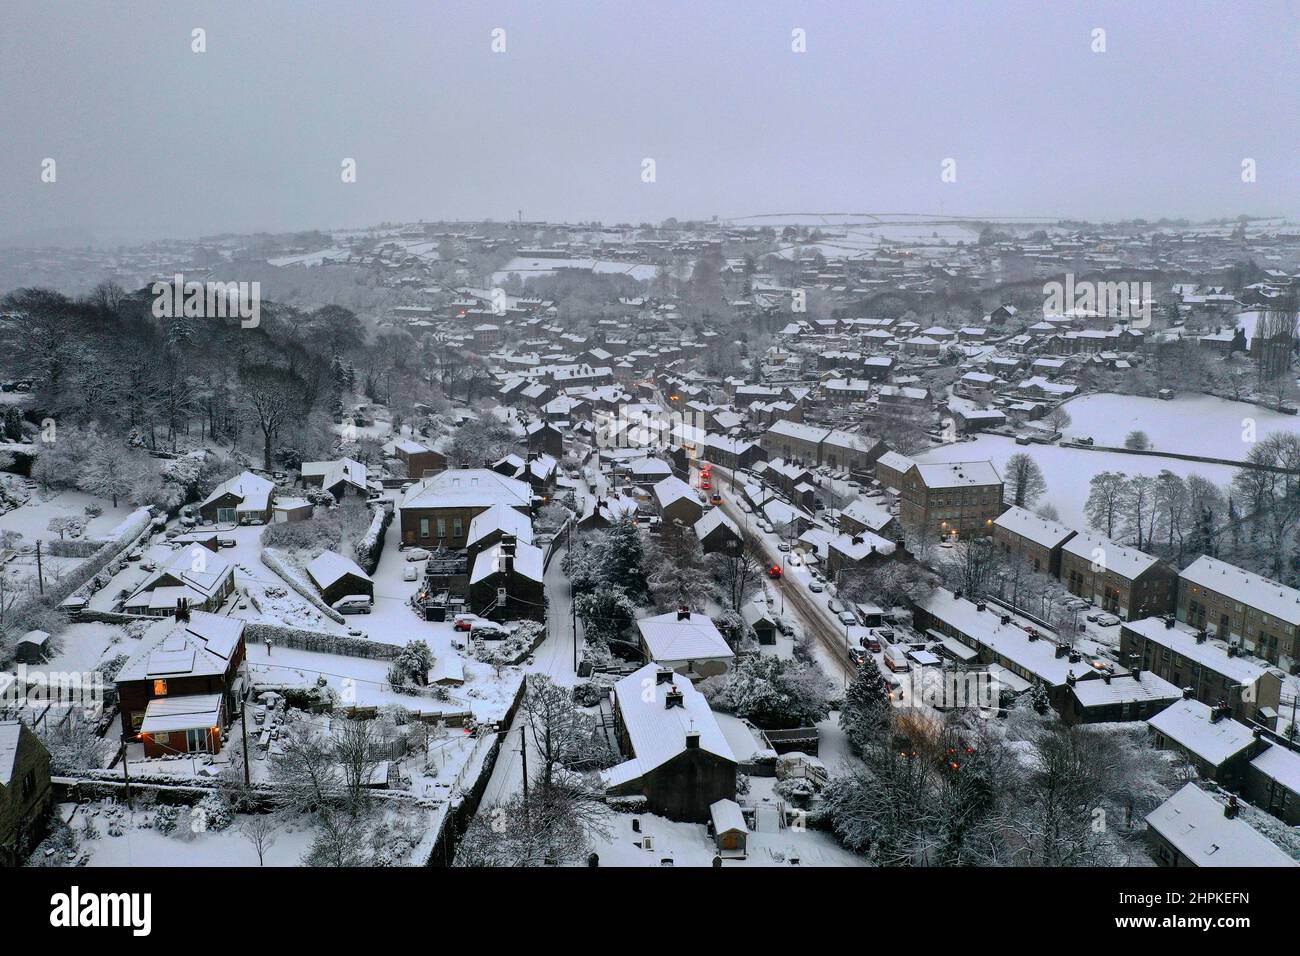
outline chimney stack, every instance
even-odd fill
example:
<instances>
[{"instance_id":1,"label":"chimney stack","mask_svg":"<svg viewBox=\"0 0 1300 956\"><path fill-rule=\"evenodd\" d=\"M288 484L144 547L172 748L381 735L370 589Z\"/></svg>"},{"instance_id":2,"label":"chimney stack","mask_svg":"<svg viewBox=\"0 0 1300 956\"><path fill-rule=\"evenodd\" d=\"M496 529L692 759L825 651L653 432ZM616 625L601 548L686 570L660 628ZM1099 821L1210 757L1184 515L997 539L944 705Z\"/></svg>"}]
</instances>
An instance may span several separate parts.
<instances>
[{"instance_id":1,"label":"chimney stack","mask_svg":"<svg viewBox=\"0 0 1300 956\"><path fill-rule=\"evenodd\" d=\"M656 673L656 684L659 685L673 681L674 673L670 668L661 666Z\"/></svg>"},{"instance_id":2,"label":"chimney stack","mask_svg":"<svg viewBox=\"0 0 1300 956\"><path fill-rule=\"evenodd\" d=\"M665 710L671 709L675 707L680 708L684 708L684 694L673 684L666 693L665 698Z\"/></svg>"},{"instance_id":3,"label":"chimney stack","mask_svg":"<svg viewBox=\"0 0 1300 956\"><path fill-rule=\"evenodd\" d=\"M685 621L689 621L691 617L691 611L689 607L682 605L677 610L677 620L680 622Z\"/></svg>"},{"instance_id":4,"label":"chimney stack","mask_svg":"<svg viewBox=\"0 0 1300 956\"><path fill-rule=\"evenodd\" d=\"M1228 819L1235 819L1238 815L1240 809L1236 795L1230 795L1228 802L1224 808L1224 816Z\"/></svg>"},{"instance_id":5,"label":"chimney stack","mask_svg":"<svg viewBox=\"0 0 1300 956\"><path fill-rule=\"evenodd\" d=\"M189 622L191 618L188 603L188 598L184 597L178 598L175 613L175 620L178 622Z\"/></svg>"},{"instance_id":6,"label":"chimney stack","mask_svg":"<svg viewBox=\"0 0 1300 956\"><path fill-rule=\"evenodd\" d=\"M700 741L700 732L692 728L685 734L685 747L690 750L699 749Z\"/></svg>"}]
</instances>

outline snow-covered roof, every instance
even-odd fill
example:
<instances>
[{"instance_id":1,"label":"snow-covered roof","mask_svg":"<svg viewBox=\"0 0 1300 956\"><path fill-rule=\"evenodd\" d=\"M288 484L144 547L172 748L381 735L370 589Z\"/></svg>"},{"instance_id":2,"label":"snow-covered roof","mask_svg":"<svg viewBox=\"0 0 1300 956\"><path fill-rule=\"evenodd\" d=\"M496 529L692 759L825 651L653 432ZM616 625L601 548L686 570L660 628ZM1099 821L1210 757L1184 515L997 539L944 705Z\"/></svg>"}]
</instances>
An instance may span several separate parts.
<instances>
[{"instance_id":1,"label":"snow-covered roof","mask_svg":"<svg viewBox=\"0 0 1300 956\"><path fill-rule=\"evenodd\" d=\"M798 439L815 444L820 443L830 434L830 429L786 420L778 420L769 427L767 434Z\"/></svg>"},{"instance_id":2,"label":"snow-covered roof","mask_svg":"<svg viewBox=\"0 0 1300 956\"><path fill-rule=\"evenodd\" d=\"M542 549L528 543L517 541L513 563L514 572L530 580L542 582L544 574L544 553ZM476 583L490 576L498 570L504 569L506 558L501 551L503 543L499 542L476 556L470 578L470 583Z\"/></svg>"},{"instance_id":3,"label":"snow-covered roof","mask_svg":"<svg viewBox=\"0 0 1300 956\"><path fill-rule=\"evenodd\" d=\"M1000 484L1001 480L991 461L923 463L918 463L917 467L920 478L928 488L957 488Z\"/></svg>"},{"instance_id":4,"label":"snow-covered roof","mask_svg":"<svg viewBox=\"0 0 1300 956\"><path fill-rule=\"evenodd\" d=\"M325 589L347 575L352 575L366 581L371 581L370 577L362 568L349 558L330 550L325 550L307 565L306 570L313 582L321 589Z\"/></svg>"},{"instance_id":5,"label":"snow-covered roof","mask_svg":"<svg viewBox=\"0 0 1300 956\"><path fill-rule=\"evenodd\" d=\"M705 698L685 677L675 674L660 684L658 664L650 663L615 683L615 698L635 756L601 774L608 785L615 785L637 779L680 754L686 749L687 732L699 733L699 748L732 762L736 759ZM668 692L674 690L682 695L681 706L666 706Z\"/></svg>"},{"instance_id":6,"label":"snow-covered roof","mask_svg":"<svg viewBox=\"0 0 1300 956\"><path fill-rule=\"evenodd\" d=\"M1026 509L1016 506L1012 506L994 520L995 527L1001 528L1049 549L1059 546L1074 534L1074 530L1061 523L1041 517Z\"/></svg>"},{"instance_id":7,"label":"snow-covered roof","mask_svg":"<svg viewBox=\"0 0 1300 956\"><path fill-rule=\"evenodd\" d=\"M1222 561L1203 555L1181 572L1182 580L1215 592L1293 625L1300 625L1300 591Z\"/></svg>"},{"instance_id":8,"label":"snow-covered roof","mask_svg":"<svg viewBox=\"0 0 1300 956\"><path fill-rule=\"evenodd\" d=\"M715 834L719 835L729 832L749 833L740 805L732 799L721 799L710 805L710 812Z\"/></svg>"},{"instance_id":9,"label":"snow-covered roof","mask_svg":"<svg viewBox=\"0 0 1300 956\"><path fill-rule=\"evenodd\" d=\"M1254 683L1270 670L1269 665L1262 661L1237 654L1229 656L1224 642L1213 639L1198 643L1196 632L1177 622L1173 627L1167 627L1164 618L1150 617L1141 620L1125 622L1122 627L1160 646L1167 647L1174 653L1224 676L1239 684L1248 685Z\"/></svg>"},{"instance_id":10,"label":"snow-covered roof","mask_svg":"<svg viewBox=\"0 0 1300 956\"><path fill-rule=\"evenodd\" d=\"M166 618L154 624L147 632L135 652L117 673L116 682L188 676L215 676L225 674L243 634L244 620L198 611L193 611L188 623Z\"/></svg>"},{"instance_id":11,"label":"snow-covered roof","mask_svg":"<svg viewBox=\"0 0 1300 956\"><path fill-rule=\"evenodd\" d=\"M726 528L739 539L741 535L739 530L732 520L725 515L721 508L714 508L695 522L694 529L697 536L701 541L720 526Z\"/></svg>"},{"instance_id":12,"label":"snow-covered roof","mask_svg":"<svg viewBox=\"0 0 1300 956\"><path fill-rule=\"evenodd\" d=\"M1251 761L1252 766L1258 771L1292 792L1300 795L1300 755L1278 744L1269 747Z\"/></svg>"},{"instance_id":13,"label":"snow-covered roof","mask_svg":"<svg viewBox=\"0 0 1300 956\"><path fill-rule=\"evenodd\" d=\"M1130 580L1135 579L1157 564L1159 559L1133 548L1124 547L1093 531L1080 531L1063 545L1062 552L1086 560L1091 563L1095 562L1110 571ZM1103 561L1098 562L1096 556L1099 549Z\"/></svg>"},{"instance_id":14,"label":"snow-covered roof","mask_svg":"<svg viewBox=\"0 0 1300 956\"><path fill-rule=\"evenodd\" d=\"M165 578L171 578L197 594L201 601L219 591L228 576L233 576L233 565L226 559L195 543L189 548L182 548L174 552L139 585L124 604L129 607L138 605L137 597L147 592L164 589L159 583Z\"/></svg>"},{"instance_id":15,"label":"snow-covered roof","mask_svg":"<svg viewBox=\"0 0 1300 956\"><path fill-rule=\"evenodd\" d=\"M185 695L177 697L156 697L148 702L140 729L144 734L166 733L196 729L216 728L220 726L224 695L218 693L203 695Z\"/></svg>"},{"instance_id":16,"label":"snow-covered roof","mask_svg":"<svg viewBox=\"0 0 1300 956\"><path fill-rule=\"evenodd\" d=\"M1184 787L1145 817L1148 825L1195 865L1210 867L1293 867L1296 862L1264 836L1239 817L1231 818L1225 816L1224 805L1190 781Z\"/></svg>"},{"instance_id":17,"label":"snow-covered roof","mask_svg":"<svg viewBox=\"0 0 1300 956\"><path fill-rule=\"evenodd\" d=\"M1108 680L1104 679L1079 680L1072 691L1081 705L1085 707L1094 707L1117 704L1157 701L1175 702L1181 698L1182 690L1150 671L1142 671L1136 675L1130 674L1119 674Z\"/></svg>"},{"instance_id":18,"label":"snow-covered roof","mask_svg":"<svg viewBox=\"0 0 1300 956\"><path fill-rule=\"evenodd\" d=\"M200 504L201 508L229 493L242 500L236 511L251 511L256 512L265 511L269 506L269 499L274 487L274 482L245 470L217 486Z\"/></svg>"},{"instance_id":19,"label":"snow-covered roof","mask_svg":"<svg viewBox=\"0 0 1300 956\"><path fill-rule=\"evenodd\" d=\"M1182 747L1216 767L1250 747L1254 742L1254 734L1250 727L1228 716L1213 721L1214 708L1193 699L1182 699L1148 719L1149 726Z\"/></svg>"},{"instance_id":20,"label":"snow-covered roof","mask_svg":"<svg viewBox=\"0 0 1300 956\"><path fill-rule=\"evenodd\" d=\"M404 495L401 504L402 509L469 507L489 507L498 504L519 508L531 506L532 491L528 483L485 469L451 469L426 478L412 485Z\"/></svg>"},{"instance_id":21,"label":"snow-covered roof","mask_svg":"<svg viewBox=\"0 0 1300 956\"><path fill-rule=\"evenodd\" d=\"M699 501L691 487L685 481L675 476L671 475L654 484L653 489L657 502L661 508L683 498L688 499L697 505Z\"/></svg>"},{"instance_id":22,"label":"snow-covered roof","mask_svg":"<svg viewBox=\"0 0 1300 956\"><path fill-rule=\"evenodd\" d=\"M514 508L496 504L474 516L470 523L467 535L467 546L471 546L484 537L498 530L506 534L513 534L519 542L531 544L533 540L533 530L530 518Z\"/></svg>"},{"instance_id":23,"label":"snow-covered roof","mask_svg":"<svg viewBox=\"0 0 1300 956\"><path fill-rule=\"evenodd\" d=\"M878 532L885 527L893 520L893 516L886 510L873 504L866 499L858 497L840 511L841 518L848 518L864 526L869 530Z\"/></svg>"},{"instance_id":24,"label":"snow-covered roof","mask_svg":"<svg viewBox=\"0 0 1300 956\"><path fill-rule=\"evenodd\" d=\"M364 491L367 487L367 467L362 463L345 457L337 460L327 461L303 462L301 466L301 474L303 478L322 478L322 487L327 489L343 481Z\"/></svg>"},{"instance_id":25,"label":"snow-covered roof","mask_svg":"<svg viewBox=\"0 0 1300 956\"><path fill-rule=\"evenodd\" d=\"M729 659L734 658L734 653L708 615L692 611L687 618L679 619L679 611L671 612L641 619L636 622L638 629L652 659L659 662Z\"/></svg>"}]
</instances>

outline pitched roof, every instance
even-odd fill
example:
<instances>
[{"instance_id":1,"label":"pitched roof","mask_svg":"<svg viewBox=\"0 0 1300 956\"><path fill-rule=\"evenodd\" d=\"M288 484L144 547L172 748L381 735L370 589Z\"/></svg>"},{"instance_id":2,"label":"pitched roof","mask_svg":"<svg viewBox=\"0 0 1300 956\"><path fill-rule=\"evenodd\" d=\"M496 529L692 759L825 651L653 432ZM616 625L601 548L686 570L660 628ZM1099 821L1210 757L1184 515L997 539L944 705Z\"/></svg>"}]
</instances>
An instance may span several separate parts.
<instances>
[{"instance_id":1,"label":"pitched roof","mask_svg":"<svg viewBox=\"0 0 1300 956\"><path fill-rule=\"evenodd\" d=\"M679 620L677 611L637 620L637 627L652 659L656 661L677 661L734 658L734 653L709 617L704 613L692 612L687 619Z\"/></svg>"},{"instance_id":2,"label":"pitched roof","mask_svg":"<svg viewBox=\"0 0 1300 956\"><path fill-rule=\"evenodd\" d=\"M1242 819L1225 817L1223 804L1190 781L1184 787L1145 817L1148 824L1196 866L1231 867L1238 866L1261 867L1289 867L1297 865L1287 854Z\"/></svg>"},{"instance_id":3,"label":"pitched roof","mask_svg":"<svg viewBox=\"0 0 1300 956\"><path fill-rule=\"evenodd\" d=\"M495 531L512 534L521 542L529 544L533 543L533 530L530 517L513 508L497 504L478 514L471 520L467 535L467 545L471 545Z\"/></svg>"},{"instance_id":4,"label":"pitched roof","mask_svg":"<svg viewBox=\"0 0 1300 956\"><path fill-rule=\"evenodd\" d=\"M1062 544L1074 534L1074 530L1061 523L1041 517L1026 509L1016 506L1012 506L994 520L994 525L1050 549L1054 548Z\"/></svg>"},{"instance_id":5,"label":"pitched roof","mask_svg":"<svg viewBox=\"0 0 1300 956\"><path fill-rule=\"evenodd\" d=\"M659 665L650 663L615 683L615 698L634 753L633 758L601 773L608 784L627 782L641 777L686 750L686 734L691 731L699 733L699 748L732 762L736 759L706 700L684 676L674 674L668 681L658 683ZM666 698L669 691L674 689L682 694L681 707L666 707ZM653 695L646 693L653 688Z\"/></svg>"},{"instance_id":6,"label":"pitched roof","mask_svg":"<svg viewBox=\"0 0 1300 956\"><path fill-rule=\"evenodd\" d=\"M356 563L342 555L330 550L325 550L307 565L306 570L314 583L321 589L328 587L348 574L371 582L370 576Z\"/></svg>"},{"instance_id":7,"label":"pitched roof","mask_svg":"<svg viewBox=\"0 0 1300 956\"><path fill-rule=\"evenodd\" d=\"M218 676L226 673L243 634L244 624L242 620L194 610L189 622L178 622L173 619L162 619L150 628L134 653L123 666L116 677L116 682L187 676Z\"/></svg>"},{"instance_id":8,"label":"pitched roof","mask_svg":"<svg viewBox=\"0 0 1300 956\"><path fill-rule=\"evenodd\" d=\"M1230 717L1223 717L1217 721L1213 721L1214 708L1193 699L1182 699L1149 718L1148 725L1174 742L1216 767L1250 747L1256 739L1250 727Z\"/></svg>"},{"instance_id":9,"label":"pitched roof","mask_svg":"<svg viewBox=\"0 0 1300 956\"><path fill-rule=\"evenodd\" d=\"M1300 591L1217 559L1203 555L1182 571L1180 576L1183 580L1221 594L1291 624L1300 624Z\"/></svg>"},{"instance_id":10,"label":"pitched roof","mask_svg":"<svg viewBox=\"0 0 1300 956\"><path fill-rule=\"evenodd\" d=\"M217 486L200 504L200 508L220 498L228 493L240 499L241 503L237 510L250 511L265 511L269 506L269 500L275 484L268 479L254 474L249 471L244 471Z\"/></svg>"},{"instance_id":11,"label":"pitched roof","mask_svg":"<svg viewBox=\"0 0 1300 956\"><path fill-rule=\"evenodd\" d=\"M532 490L527 483L486 469L451 469L423 479L410 487L403 497L400 507L404 509L467 507L490 507L499 503L513 508L531 506Z\"/></svg>"}]
</instances>

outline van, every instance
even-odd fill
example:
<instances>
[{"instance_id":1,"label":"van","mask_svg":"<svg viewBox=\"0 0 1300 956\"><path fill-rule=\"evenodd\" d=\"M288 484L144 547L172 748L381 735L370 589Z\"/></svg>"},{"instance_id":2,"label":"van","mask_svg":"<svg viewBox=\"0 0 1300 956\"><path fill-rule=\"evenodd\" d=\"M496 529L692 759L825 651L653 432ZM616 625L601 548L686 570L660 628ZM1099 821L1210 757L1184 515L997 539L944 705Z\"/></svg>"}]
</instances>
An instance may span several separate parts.
<instances>
[{"instance_id":1,"label":"van","mask_svg":"<svg viewBox=\"0 0 1300 956\"><path fill-rule=\"evenodd\" d=\"M365 614L371 613L373 601L369 595L348 595L336 601L332 606L334 610L342 614L360 613Z\"/></svg>"},{"instance_id":2,"label":"van","mask_svg":"<svg viewBox=\"0 0 1300 956\"><path fill-rule=\"evenodd\" d=\"M885 665L893 672L908 672L910 668L909 660L903 648L897 645L889 645L884 649L883 657Z\"/></svg>"}]
</instances>

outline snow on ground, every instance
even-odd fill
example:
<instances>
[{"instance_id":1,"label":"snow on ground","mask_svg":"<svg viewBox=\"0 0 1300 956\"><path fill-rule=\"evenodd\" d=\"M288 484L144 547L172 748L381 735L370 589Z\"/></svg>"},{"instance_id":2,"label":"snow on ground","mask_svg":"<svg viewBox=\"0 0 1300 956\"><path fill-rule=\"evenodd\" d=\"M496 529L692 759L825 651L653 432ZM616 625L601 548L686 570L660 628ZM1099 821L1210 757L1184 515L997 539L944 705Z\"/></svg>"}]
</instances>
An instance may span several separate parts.
<instances>
[{"instance_id":1,"label":"snow on ground","mask_svg":"<svg viewBox=\"0 0 1300 956\"><path fill-rule=\"evenodd\" d=\"M1110 470L1130 475L1156 475L1165 468L1182 477L1196 473L1222 486L1230 484L1237 470L1233 467L1155 456L1135 455L1038 444L1019 446L1012 438L996 435L980 435L975 441L937 447L914 457L919 462L971 461L988 460L1005 476L1006 461L1017 452L1027 453L1041 467L1047 487L1046 495L1036 504L1051 503L1056 507L1063 523L1081 529L1089 527L1083 507L1089 495L1089 480L1099 472Z\"/></svg>"},{"instance_id":2,"label":"snow on ground","mask_svg":"<svg viewBox=\"0 0 1300 956\"><path fill-rule=\"evenodd\" d=\"M0 530L21 532L24 544L33 544L38 540L44 541L57 540L59 535L48 530L49 522L56 517L75 517L85 519L85 536L92 538L106 535L137 509L121 498L117 508L113 507L111 501L73 490L45 492L39 492L23 505L0 516ZM88 505L99 507L103 512L99 517L86 519L85 509Z\"/></svg>"},{"instance_id":3,"label":"snow on ground","mask_svg":"<svg viewBox=\"0 0 1300 956\"><path fill-rule=\"evenodd\" d=\"M1253 422L1256 439L1275 431L1300 432L1300 418L1247 403L1231 401L1211 395L1185 394L1172 401L1106 393L1086 395L1064 405L1073 422L1065 432L1067 438L1090 437L1099 445L1122 446L1126 436L1133 430L1145 431L1155 449L1186 454L1197 454L1244 461L1251 445L1242 438L1248 422Z\"/></svg>"},{"instance_id":4,"label":"snow on ground","mask_svg":"<svg viewBox=\"0 0 1300 956\"><path fill-rule=\"evenodd\" d=\"M711 866L717 850L704 825L671 821L653 814L616 813L608 820L610 834L592 841L602 867L660 866L669 860L673 866ZM722 867L789 866L797 859L799 866L865 866L864 860L838 844L830 834L813 829L777 828L774 799L769 795L773 779L751 778L751 795L741 798L744 805L754 803L760 807L760 831L748 834L745 859L725 858ZM640 845L647 834L652 837L653 849L645 850ZM641 833L633 832L633 819L640 820Z\"/></svg>"},{"instance_id":5,"label":"snow on ground","mask_svg":"<svg viewBox=\"0 0 1300 956\"><path fill-rule=\"evenodd\" d=\"M168 835L144 824L152 822L155 810L128 811L125 807L101 802L78 807L73 815L73 805L64 804L58 807L60 818L71 821L73 832L80 835L84 819L89 816L100 835L97 839L80 839L80 851L88 856L87 867L167 866L216 867L258 865L258 858L252 844L239 830L240 815L226 830L197 832L188 824L188 812L183 810L177 828ZM265 866L299 866L314 839L314 828L309 818L302 816L280 817L274 841L265 854ZM120 837L108 834L109 815L119 816L124 826Z\"/></svg>"}]
</instances>

